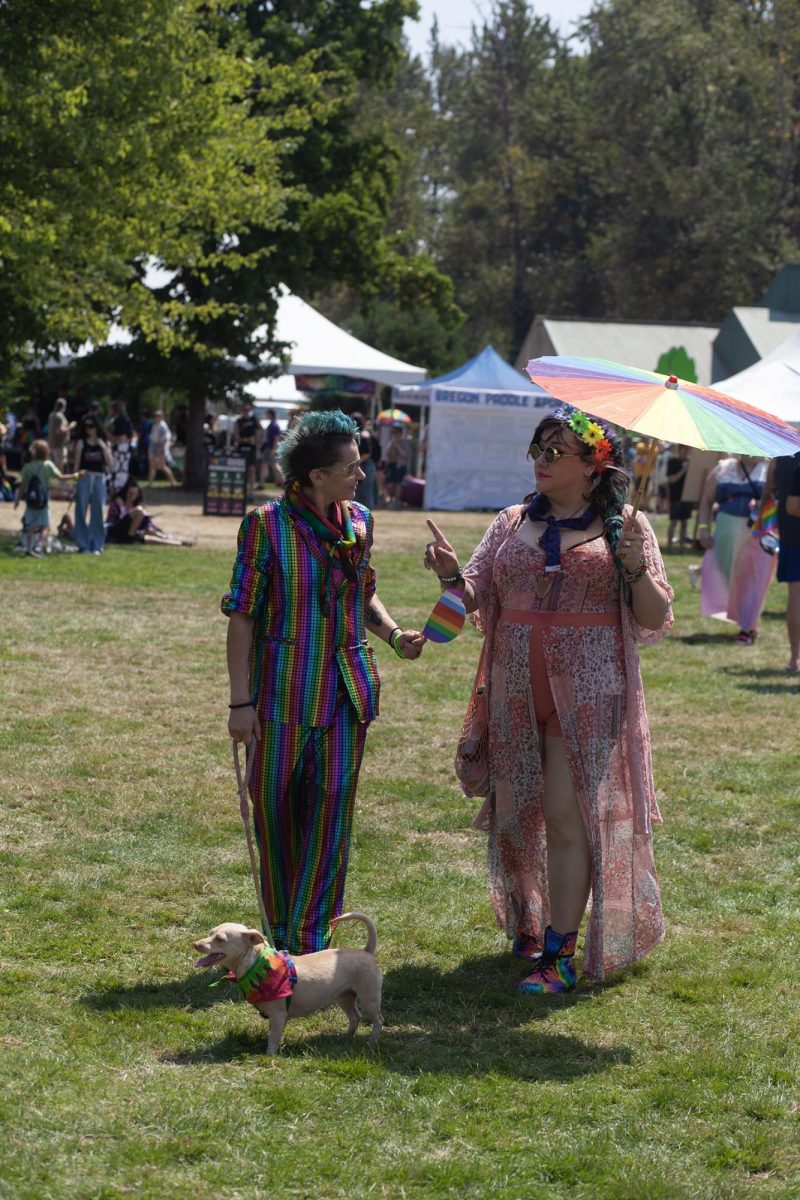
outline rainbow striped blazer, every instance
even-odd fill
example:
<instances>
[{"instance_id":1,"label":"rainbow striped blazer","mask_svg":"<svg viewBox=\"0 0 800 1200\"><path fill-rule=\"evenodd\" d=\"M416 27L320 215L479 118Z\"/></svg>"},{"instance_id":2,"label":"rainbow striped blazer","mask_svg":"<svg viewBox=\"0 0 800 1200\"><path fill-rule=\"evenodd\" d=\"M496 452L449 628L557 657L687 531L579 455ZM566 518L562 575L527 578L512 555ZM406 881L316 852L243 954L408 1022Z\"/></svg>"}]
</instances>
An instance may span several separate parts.
<instances>
[{"instance_id":1,"label":"rainbow striped blazer","mask_svg":"<svg viewBox=\"0 0 800 1200\"><path fill-rule=\"evenodd\" d=\"M223 613L242 612L255 620L251 669L252 695L260 720L324 727L332 722L339 688L345 687L360 722L369 722L378 715L380 686L373 648L365 641L365 607L376 591L376 578L370 560L374 520L369 510L355 503L349 504L357 544L351 553L358 579L350 582L334 556L329 583L330 616L324 617L320 602L329 557L328 548L308 524L282 498L255 509L244 518L238 534L238 550L229 590L221 600Z\"/></svg>"}]
</instances>

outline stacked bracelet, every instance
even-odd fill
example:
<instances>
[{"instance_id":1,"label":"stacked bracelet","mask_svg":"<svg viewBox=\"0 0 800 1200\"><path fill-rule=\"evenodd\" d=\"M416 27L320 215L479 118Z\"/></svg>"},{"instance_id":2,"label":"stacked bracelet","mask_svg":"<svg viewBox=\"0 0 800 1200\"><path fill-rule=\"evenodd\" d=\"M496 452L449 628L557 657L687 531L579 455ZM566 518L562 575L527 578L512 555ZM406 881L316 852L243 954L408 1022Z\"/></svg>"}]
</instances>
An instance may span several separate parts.
<instances>
[{"instance_id":1,"label":"stacked bracelet","mask_svg":"<svg viewBox=\"0 0 800 1200\"><path fill-rule=\"evenodd\" d=\"M402 631L399 626L395 628L390 635L388 640L391 647L399 658L404 659L405 657L404 653L397 647L397 638L402 635Z\"/></svg>"},{"instance_id":2,"label":"stacked bracelet","mask_svg":"<svg viewBox=\"0 0 800 1200\"><path fill-rule=\"evenodd\" d=\"M648 566L645 558L643 556L638 566L633 572L629 572L623 568L623 577L626 583L630 585L642 578L648 571Z\"/></svg>"}]
</instances>

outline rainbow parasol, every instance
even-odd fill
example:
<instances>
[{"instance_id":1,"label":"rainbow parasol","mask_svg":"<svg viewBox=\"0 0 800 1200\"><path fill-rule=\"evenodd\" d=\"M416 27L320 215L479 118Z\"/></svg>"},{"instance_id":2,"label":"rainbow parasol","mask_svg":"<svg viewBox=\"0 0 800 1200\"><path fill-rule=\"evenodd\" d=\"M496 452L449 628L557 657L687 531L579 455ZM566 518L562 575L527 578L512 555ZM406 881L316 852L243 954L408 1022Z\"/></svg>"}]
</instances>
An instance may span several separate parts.
<instances>
[{"instance_id":1,"label":"rainbow parasol","mask_svg":"<svg viewBox=\"0 0 800 1200\"><path fill-rule=\"evenodd\" d=\"M463 600L463 590L453 588L443 591L430 615L422 632L424 637L431 642L444 643L454 640L465 624L466 612Z\"/></svg>"},{"instance_id":2,"label":"rainbow parasol","mask_svg":"<svg viewBox=\"0 0 800 1200\"><path fill-rule=\"evenodd\" d=\"M375 418L375 423L385 425L409 425L413 424L411 416L404 411L398 408L391 408L380 411Z\"/></svg>"},{"instance_id":3,"label":"rainbow parasol","mask_svg":"<svg viewBox=\"0 0 800 1200\"><path fill-rule=\"evenodd\" d=\"M605 360L565 356L530 359L526 368L529 377L559 400L620 427L658 441L666 441L702 449L756 457L772 457L796 454L800 449L800 433L778 418L708 387Z\"/></svg>"}]
</instances>

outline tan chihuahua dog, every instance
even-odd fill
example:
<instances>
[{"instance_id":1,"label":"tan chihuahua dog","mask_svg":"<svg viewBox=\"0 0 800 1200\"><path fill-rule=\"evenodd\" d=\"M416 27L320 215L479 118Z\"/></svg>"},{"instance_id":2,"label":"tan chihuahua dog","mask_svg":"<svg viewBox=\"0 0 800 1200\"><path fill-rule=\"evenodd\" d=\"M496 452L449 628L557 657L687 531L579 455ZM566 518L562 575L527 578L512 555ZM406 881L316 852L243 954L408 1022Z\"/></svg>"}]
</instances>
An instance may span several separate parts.
<instances>
[{"instance_id":1,"label":"tan chihuahua dog","mask_svg":"<svg viewBox=\"0 0 800 1200\"><path fill-rule=\"evenodd\" d=\"M201 968L219 964L228 967L243 994L270 1023L267 1051L277 1055L288 1016L305 1016L338 1002L349 1019L348 1036L354 1036L362 1014L373 1023L368 1045L375 1046L384 1022L380 1011L382 976L376 961L377 932L373 920L363 913L351 912L334 919L332 925L348 920L362 921L368 930L366 949L336 948L294 957L291 961L297 974L294 978L283 956L268 947L262 932L234 923L225 923L214 928L208 937L193 942L194 948L203 955L194 965Z\"/></svg>"}]
</instances>

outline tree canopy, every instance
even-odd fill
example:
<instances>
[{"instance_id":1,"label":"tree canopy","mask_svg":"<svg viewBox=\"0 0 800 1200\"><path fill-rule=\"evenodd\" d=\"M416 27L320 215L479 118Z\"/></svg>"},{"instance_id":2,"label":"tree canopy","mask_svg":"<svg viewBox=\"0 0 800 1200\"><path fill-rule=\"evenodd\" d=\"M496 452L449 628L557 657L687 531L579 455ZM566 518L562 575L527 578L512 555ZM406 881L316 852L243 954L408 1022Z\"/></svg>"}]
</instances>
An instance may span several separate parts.
<instances>
[{"instance_id":1,"label":"tree canopy","mask_svg":"<svg viewBox=\"0 0 800 1200\"><path fill-rule=\"evenodd\" d=\"M193 405L191 460L197 464L204 401L237 395L262 354L279 361L274 326L278 286L284 283L386 350L440 371L490 342L513 358L536 313L706 321L721 319L733 304L756 301L780 263L800 254L800 0L599 0L582 26L580 40L566 42L523 0L494 0L475 24L468 46L442 46L434 26L428 58L412 57L402 38L402 21L416 10L415 0L144 0L136 6L120 0L4 0L0 5L0 302L0 381L35 349L102 339L112 318L134 331L134 345L102 357L120 360L127 378L181 392ZM168 270L166 284L147 287L147 267L155 262Z\"/></svg>"}]
</instances>

